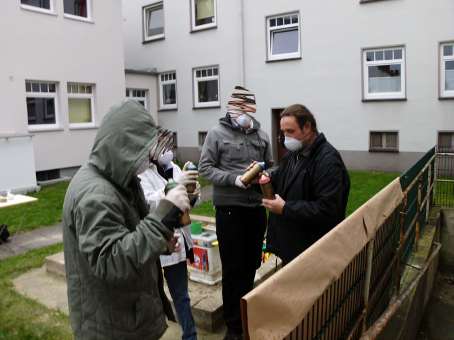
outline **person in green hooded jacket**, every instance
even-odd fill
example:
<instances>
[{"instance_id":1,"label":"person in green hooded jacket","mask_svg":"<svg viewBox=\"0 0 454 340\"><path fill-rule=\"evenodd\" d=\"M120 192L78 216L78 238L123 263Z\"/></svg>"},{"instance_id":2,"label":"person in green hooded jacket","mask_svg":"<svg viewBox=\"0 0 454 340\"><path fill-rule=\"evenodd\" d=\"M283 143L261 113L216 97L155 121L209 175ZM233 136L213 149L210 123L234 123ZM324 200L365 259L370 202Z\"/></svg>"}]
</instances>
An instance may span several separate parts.
<instances>
[{"instance_id":1,"label":"person in green hooded jacket","mask_svg":"<svg viewBox=\"0 0 454 340\"><path fill-rule=\"evenodd\" d=\"M178 185L167 193L153 213L149 212L137 174L142 172L149 165L150 153L162 152L171 141L171 132L156 128L149 113L139 103L128 101L111 110L103 119L96 136L88 162L76 173L69 186L65 198L63 210L63 239L68 298L71 324L76 339L157 339L162 336L167 326L158 287L158 268L156 264L160 255L173 251L176 241L173 236L173 229L178 223L178 215L189 208L189 200L184 185Z\"/></svg>"}]
</instances>

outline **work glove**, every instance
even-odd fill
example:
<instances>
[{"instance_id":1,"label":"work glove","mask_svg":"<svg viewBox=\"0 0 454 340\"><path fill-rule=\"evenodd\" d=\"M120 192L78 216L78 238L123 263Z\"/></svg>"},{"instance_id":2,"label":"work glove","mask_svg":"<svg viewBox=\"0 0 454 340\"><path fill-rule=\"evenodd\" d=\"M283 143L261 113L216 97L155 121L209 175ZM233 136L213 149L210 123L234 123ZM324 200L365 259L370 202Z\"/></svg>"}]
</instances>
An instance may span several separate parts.
<instances>
[{"instance_id":1,"label":"work glove","mask_svg":"<svg viewBox=\"0 0 454 340\"><path fill-rule=\"evenodd\" d=\"M190 209L190 204L188 195L185 186L184 186L180 184L168 192L163 199L169 201L175 206L182 212L186 211Z\"/></svg>"},{"instance_id":2,"label":"work glove","mask_svg":"<svg viewBox=\"0 0 454 340\"><path fill-rule=\"evenodd\" d=\"M183 184L181 185L187 186L188 184L192 184L196 185L198 177L198 171L194 170L191 170L187 171L182 171L182 173L174 180L179 184Z\"/></svg>"}]
</instances>

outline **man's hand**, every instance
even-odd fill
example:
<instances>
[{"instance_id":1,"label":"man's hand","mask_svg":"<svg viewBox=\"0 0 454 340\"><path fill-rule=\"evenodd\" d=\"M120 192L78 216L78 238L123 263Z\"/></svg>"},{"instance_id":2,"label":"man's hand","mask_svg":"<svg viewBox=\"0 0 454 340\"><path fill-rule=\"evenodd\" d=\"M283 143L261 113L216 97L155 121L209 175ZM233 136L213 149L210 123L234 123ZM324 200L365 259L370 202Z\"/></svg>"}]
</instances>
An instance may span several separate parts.
<instances>
[{"instance_id":1,"label":"man's hand","mask_svg":"<svg viewBox=\"0 0 454 340\"><path fill-rule=\"evenodd\" d=\"M174 253L172 252L178 251L177 248L178 246L179 248L179 243L178 241L179 237L174 235L175 236L172 236L170 240L167 241L167 246L169 253Z\"/></svg>"},{"instance_id":2,"label":"man's hand","mask_svg":"<svg viewBox=\"0 0 454 340\"><path fill-rule=\"evenodd\" d=\"M235 180L235 186L236 186L242 189L247 189L247 188L243 182L242 182L240 178L241 178L241 176L237 176Z\"/></svg>"},{"instance_id":3,"label":"man's hand","mask_svg":"<svg viewBox=\"0 0 454 340\"><path fill-rule=\"evenodd\" d=\"M262 199L262 203L264 207L268 209L271 212L275 214L280 215L283 213L283 209L285 204L285 201L277 194L276 193L275 197L276 198L272 200L266 199Z\"/></svg>"}]
</instances>

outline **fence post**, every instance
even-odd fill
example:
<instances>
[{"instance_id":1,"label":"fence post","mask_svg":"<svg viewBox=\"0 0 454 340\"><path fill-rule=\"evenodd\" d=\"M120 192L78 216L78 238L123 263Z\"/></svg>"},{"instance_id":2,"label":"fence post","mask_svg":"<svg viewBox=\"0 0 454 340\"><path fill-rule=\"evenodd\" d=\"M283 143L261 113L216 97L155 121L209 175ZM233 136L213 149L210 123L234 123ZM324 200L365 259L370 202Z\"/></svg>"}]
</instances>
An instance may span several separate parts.
<instances>
[{"instance_id":1,"label":"fence post","mask_svg":"<svg viewBox=\"0 0 454 340\"><path fill-rule=\"evenodd\" d=\"M405 195L403 199L402 206L402 208L400 212L400 237L398 246L396 254L397 258L396 263L396 271L395 276L396 274L395 280L396 280L395 284L396 288L396 293L397 295L400 290L400 275L401 257L405 232L404 231L405 218L407 214L407 195Z\"/></svg>"},{"instance_id":2,"label":"fence post","mask_svg":"<svg viewBox=\"0 0 454 340\"><path fill-rule=\"evenodd\" d=\"M434 205L436 201L437 177L438 177L438 161L439 157L438 150L438 146L436 149L436 154L434 162L434 182L433 195Z\"/></svg>"},{"instance_id":3,"label":"fence post","mask_svg":"<svg viewBox=\"0 0 454 340\"><path fill-rule=\"evenodd\" d=\"M429 210L431 206L431 201L433 198L431 193L431 189L432 183L431 184L432 172L432 163L431 163L428 169L427 191L426 194L427 198L426 202L426 206L425 223L427 224L429 217ZM435 163L435 159L434 157L434 161Z\"/></svg>"},{"instance_id":4,"label":"fence post","mask_svg":"<svg viewBox=\"0 0 454 340\"><path fill-rule=\"evenodd\" d=\"M373 260L374 245L375 237L370 240L370 241L368 245L367 252L367 263L365 280L364 299L363 321L362 330L363 334L366 331L367 327L367 319L368 309L370 286L371 277Z\"/></svg>"},{"instance_id":5,"label":"fence post","mask_svg":"<svg viewBox=\"0 0 454 340\"><path fill-rule=\"evenodd\" d=\"M422 189L422 182L423 172L418 179L417 200L416 210L415 237L415 251L419 250L418 249L418 245L420 237L421 230L420 221L420 216Z\"/></svg>"}]
</instances>

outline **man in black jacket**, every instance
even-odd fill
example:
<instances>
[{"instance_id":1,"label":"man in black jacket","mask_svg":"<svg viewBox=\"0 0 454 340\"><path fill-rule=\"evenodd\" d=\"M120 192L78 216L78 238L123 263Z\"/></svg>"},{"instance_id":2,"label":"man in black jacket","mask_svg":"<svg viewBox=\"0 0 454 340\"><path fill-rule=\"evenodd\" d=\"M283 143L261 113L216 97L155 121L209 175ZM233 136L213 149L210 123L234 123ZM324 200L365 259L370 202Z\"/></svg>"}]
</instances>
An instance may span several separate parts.
<instances>
[{"instance_id":1,"label":"man in black jacket","mask_svg":"<svg viewBox=\"0 0 454 340\"><path fill-rule=\"evenodd\" d=\"M280 257L285 265L291 261L344 219L350 186L350 182L347 170L338 151L328 142L322 133L318 133L315 119L311 112L303 105L297 104L288 107L281 113L280 126L284 139L284 145L289 152L282 160L277 170L271 173L273 187L277 197L273 200L263 199L263 204L270 212L267 236L267 246L270 251Z\"/></svg>"}]
</instances>

